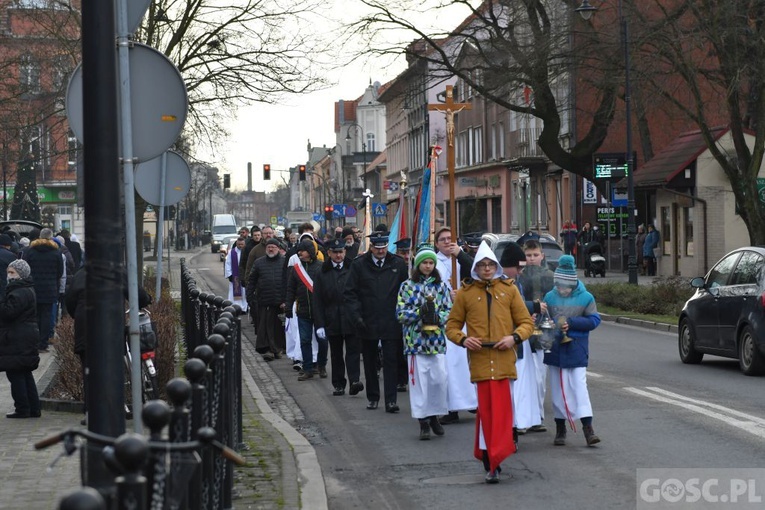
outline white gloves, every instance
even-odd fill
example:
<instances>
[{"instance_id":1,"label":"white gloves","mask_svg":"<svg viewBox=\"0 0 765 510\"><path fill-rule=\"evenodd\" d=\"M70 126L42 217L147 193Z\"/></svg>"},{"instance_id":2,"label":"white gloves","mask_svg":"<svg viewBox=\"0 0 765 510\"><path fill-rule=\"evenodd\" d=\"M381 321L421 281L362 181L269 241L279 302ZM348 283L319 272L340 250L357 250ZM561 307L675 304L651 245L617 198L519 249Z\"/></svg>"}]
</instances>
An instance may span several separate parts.
<instances>
[{"instance_id":1,"label":"white gloves","mask_svg":"<svg viewBox=\"0 0 765 510\"><path fill-rule=\"evenodd\" d=\"M316 335L318 338L323 340L326 339L326 335L325 328L318 328L316 331Z\"/></svg>"}]
</instances>

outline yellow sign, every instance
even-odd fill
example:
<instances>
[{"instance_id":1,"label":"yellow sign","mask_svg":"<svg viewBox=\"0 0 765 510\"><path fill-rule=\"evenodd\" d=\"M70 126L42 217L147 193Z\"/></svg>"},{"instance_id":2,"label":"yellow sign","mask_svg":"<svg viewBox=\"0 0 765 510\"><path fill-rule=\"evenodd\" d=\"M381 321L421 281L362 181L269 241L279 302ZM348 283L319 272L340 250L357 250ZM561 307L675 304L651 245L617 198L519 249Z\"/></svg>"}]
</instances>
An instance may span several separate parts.
<instances>
[{"instance_id":1,"label":"yellow sign","mask_svg":"<svg viewBox=\"0 0 765 510\"><path fill-rule=\"evenodd\" d=\"M271 216L270 218L270 222L272 225L277 223L278 218L276 217L278 216Z\"/></svg>"}]
</instances>

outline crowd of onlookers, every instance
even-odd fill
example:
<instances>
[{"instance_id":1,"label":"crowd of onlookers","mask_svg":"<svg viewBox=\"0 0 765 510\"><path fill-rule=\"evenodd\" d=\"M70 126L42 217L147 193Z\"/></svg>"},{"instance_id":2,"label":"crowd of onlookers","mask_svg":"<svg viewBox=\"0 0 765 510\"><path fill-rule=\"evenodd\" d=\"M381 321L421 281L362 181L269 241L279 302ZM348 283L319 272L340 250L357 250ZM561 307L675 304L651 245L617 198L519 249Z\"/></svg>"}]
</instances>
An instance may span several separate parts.
<instances>
[{"instance_id":1,"label":"crowd of onlookers","mask_svg":"<svg viewBox=\"0 0 765 510\"><path fill-rule=\"evenodd\" d=\"M11 386L11 392L15 407L14 411L7 414L8 418L32 418L41 416L39 397L32 372L39 364L39 354L49 352L49 344L54 336L55 326L61 314L65 313L63 305L65 293L74 280L75 273L83 266L84 252L76 236L65 229L56 234L49 228L33 229L27 236L22 236L10 228L0 233L0 371L5 371Z\"/></svg>"}]
</instances>

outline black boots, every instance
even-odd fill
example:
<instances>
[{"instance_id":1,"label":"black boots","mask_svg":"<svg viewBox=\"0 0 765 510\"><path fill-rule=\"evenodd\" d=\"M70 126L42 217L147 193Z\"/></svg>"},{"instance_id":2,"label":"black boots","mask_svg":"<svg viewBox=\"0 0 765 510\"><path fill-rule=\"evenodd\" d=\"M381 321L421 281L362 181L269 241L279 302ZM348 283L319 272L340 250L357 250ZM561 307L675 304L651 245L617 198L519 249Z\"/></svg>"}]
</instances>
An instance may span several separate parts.
<instances>
[{"instance_id":1,"label":"black boots","mask_svg":"<svg viewBox=\"0 0 765 510\"><path fill-rule=\"evenodd\" d=\"M430 427L435 435L442 436L445 434L445 431L439 420L437 416L432 416L428 418Z\"/></svg>"},{"instance_id":2,"label":"black boots","mask_svg":"<svg viewBox=\"0 0 765 510\"><path fill-rule=\"evenodd\" d=\"M555 419L556 427L556 434L554 440L554 445L561 446L566 444L566 425L565 420L561 419Z\"/></svg>"},{"instance_id":3,"label":"black boots","mask_svg":"<svg viewBox=\"0 0 765 510\"><path fill-rule=\"evenodd\" d=\"M430 440L430 426L428 417L423 419L419 419L420 428L419 439L422 440Z\"/></svg>"},{"instance_id":4,"label":"black boots","mask_svg":"<svg viewBox=\"0 0 765 510\"><path fill-rule=\"evenodd\" d=\"M583 432L588 446L593 446L601 441L600 439L594 432L592 425L583 426Z\"/></svg>"}]
</instances>

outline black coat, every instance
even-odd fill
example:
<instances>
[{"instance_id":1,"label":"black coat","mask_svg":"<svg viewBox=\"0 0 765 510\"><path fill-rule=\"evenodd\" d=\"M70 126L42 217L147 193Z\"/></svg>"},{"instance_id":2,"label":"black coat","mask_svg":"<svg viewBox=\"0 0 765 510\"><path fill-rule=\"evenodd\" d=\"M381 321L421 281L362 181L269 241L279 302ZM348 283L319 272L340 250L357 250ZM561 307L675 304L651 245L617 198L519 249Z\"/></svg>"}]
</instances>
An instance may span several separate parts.
<instances>
[{"instance_id":1,"label":"black coat","mask_svg":"<svg viewBox=\"0 0 765 510\"><path fill-rule=\"evenodd\" d=\"M57 243L49 239L35 239L24 253L22 258L28 262L34 282L37 303L53 304L59 300L59 280L62 276L64 271L64 262Z\"/></svg>"},{"instance_id":2,"label":"black coat","mask_svg":"<svg viewBox=\"0 0 765 510\"><path fill-rule=\"evenodd\" d=\"M9 263L17 259L17 257L14 253L7 249L0 247L0 296L3 296L5 293L5 288L7 280L7 268Z\"/></svg>"},{"instance_id":3,"label":"black coat","mask_svg":"<svg viewBox=\"0 0 765 510\"><path fill-rule=\"evenodd\" d=\"M344 304L349 313L352 322L356 327L356 334L363 338L395 339L402 336L402 330L396 315L397 298L400 286L408 277L406 262L399 256L387 253L382 269L376 266L371 251L353 260L348 280L345 285Z\"/></svg>"},{"instance_id":4,"label":"black coat","mask_svg":"<svg viewBox=\"0 0 765 510\"><path fill-rule=\"evenodd\" d=\"M297 316L304 319L313 320L311 293L296 273L295 268L290 268L288 278L286 289L286 297L285 301L287 310L291 311L293 302L298 303L296 308ZM306 270L311 279L315 282L321 269L322 263L315 258L307 263L301 263Z\"/></svg>"},{"instance_id":5,"label":"black coat","mask_svg":"<svg viewBox=\"0 0 765 510\"><path fill-rule=\"evenodd\" d=\"M330 336L349 335L355 335L355 329L348 313L344 307L344 288L349 275L352 260L346 257L341 270L334 270L334 263L330 260L325 261L318 276L314 281L313 306L313 318L316 329L325 328L326 334Z\"/></svg>"},{"instance_id":6,"label":"black coat","mask_svg":"<svg viewBox=\"0 0 765 510\"><path fill-rule=\"evenodd\" d=\"M37 324L36 299L33 282L31 278L10 280L7 285L5 294L0 301L0 371L13 370L35 370L39 364L39 356L37 346L39 339L39 332Z\"/></svg>"},{"instance_id":7,"label":"black coat","mask_svg":"<svg viewBox=\"0 0 765 510\"><path fill-rule=\"evenodd\" d=\"M75 339L74 352L78 354L83 354L86 350L86 327L87 323L86 316L86 270L83 268L74 275L72 284L68 286L65 295L65 304L68 314L75 318ZM151 296L139 285L138 290L139 307L143 308L150 305L152 301ZM128 301L129 297L127 286L127 279L124 274L122 284L124 300Z\"/></svg>"},{"instance_id":8,"label":"black coat","mask_svg":"<svg viewBox=\"0 0 765 510\"><path fill-rule=\"evenodd\" d=\"M263 307L278 306L285 302L286 272L284 268L284 258L281 254L271 258L267 256L257 259L252 266L249 277L247 281L246 292L248 302L255 298L258 306Z\"/></svg>"}]
</instances>

